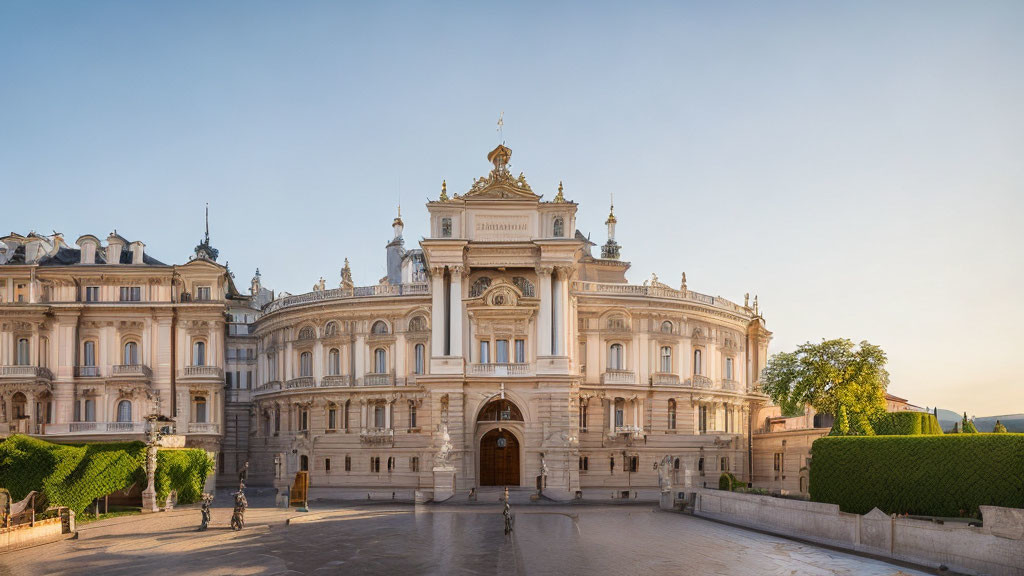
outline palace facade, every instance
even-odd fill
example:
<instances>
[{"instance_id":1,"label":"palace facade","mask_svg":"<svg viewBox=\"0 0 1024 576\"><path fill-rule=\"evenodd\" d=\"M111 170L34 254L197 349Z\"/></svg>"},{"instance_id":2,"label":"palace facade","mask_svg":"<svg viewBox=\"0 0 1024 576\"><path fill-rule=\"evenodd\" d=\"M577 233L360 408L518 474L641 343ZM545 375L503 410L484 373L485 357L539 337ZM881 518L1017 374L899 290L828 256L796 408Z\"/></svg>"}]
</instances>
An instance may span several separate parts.
<instances>
[{"instance_id":1,"label":"palace facade","mask_svg":"<svg viewBox=\"0 0 1024 576\"><path fill-rule=\"evenodd\" d=\"M322 281L310 293L279 298L265 307L255 326L258 383L254 391L249 449L252 481L286 487L297 470L309 471L311 497L361 497L381 492L404 496L432 489L435 466L454 467L456 491L493 486L540 487L554 499L628 497L659 491L657 464L669 456L675 486L716 485L723 470L743 479L751 477L751 415L768 400L757 391L757 376L766 362L770 336L755 303L738 304L690 290L684 280L675 288L653 278L640 285L628 284L615 235L615 213L608 214L608 239L599 252L575 227L577 204L564 198L562 186L549 202L533 191L523 175L513 176L507 168L511 150L501 145L487 156L493 168L463 194L449 195L444 184L439 199L429 203L429 230L417 249L405 250L401 217L394 219L392 240L386 246L388 275L373 287L353 287L347 261L336 289ZM451 442L450 456L439 460L446 434Z\"/></svg>"},{"instance_id":2,"label":"palace facade","mask_svg":"<svg viewBox=\"0 0 1024 576\"><path fill-rule=\"evenodd\" d=\"M449 195L445 183L437 200L428 203L429 226L418 247L406 248L400 213L385 248L388 274L374 286L356 287L346 259L335 288L321 278L310 293L276 295L262 286L258 272L246 294L239 294L206 237L185 265L167 265L148 256L143 245L112 234L105 241L83 235L72 248L58 235L8 235L0 243L0 435L22 432L62 441L141 438L149 414L167 415L190 445L205 447L217 456L220 480L228 485L248 460L250 484L272 484L285 491L298 471L308 471L311 497L411 496L434 491L438 469L452 474L456 492L504 486L538 489L553 499L645 497L659 493L659 463L677 488L716 484L724 470L745 481L754 478L753 437L768 399L756 387L771 337L755 299L741 304L688 289L685 273L674 287L656 279L629 285L615 232L614 206L607 217L607 241L599 247L576 229L577 204L565 198L561 184L551 201L534 192L524 176L508 171L511 151L502 144L488 154L491 170L461 194Z\"/></svg>"}]
</instances>

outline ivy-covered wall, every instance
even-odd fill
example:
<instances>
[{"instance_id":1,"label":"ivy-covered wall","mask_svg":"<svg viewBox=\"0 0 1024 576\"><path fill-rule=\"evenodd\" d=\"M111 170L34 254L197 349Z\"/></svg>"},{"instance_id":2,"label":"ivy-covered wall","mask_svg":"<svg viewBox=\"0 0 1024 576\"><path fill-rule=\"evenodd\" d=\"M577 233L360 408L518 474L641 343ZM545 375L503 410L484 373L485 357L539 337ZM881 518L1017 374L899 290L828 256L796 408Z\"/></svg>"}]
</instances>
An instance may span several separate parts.
<instances>
[{"instance_id":1,"label":"ivy-covered wall","mask_svg":"<svg viewBox=\"0 0 1024 576\"><path fill-rule=\"evenodd\" d=\"M0 444L0 487L7 488L15 499L20 499L33 490L41 491L52 505L67 506L80 514L93 499L136 485L145 486L145 445L141 442L94 443L75 445L61 445L22 435L13 435ZM205 480L212 469L213 463L204 451L193 449L179 450L159 450L156 478L156 487L161 501L172 489L177 490L179 503L197 502L200 498Z\"/></svg>"}]
</instances>

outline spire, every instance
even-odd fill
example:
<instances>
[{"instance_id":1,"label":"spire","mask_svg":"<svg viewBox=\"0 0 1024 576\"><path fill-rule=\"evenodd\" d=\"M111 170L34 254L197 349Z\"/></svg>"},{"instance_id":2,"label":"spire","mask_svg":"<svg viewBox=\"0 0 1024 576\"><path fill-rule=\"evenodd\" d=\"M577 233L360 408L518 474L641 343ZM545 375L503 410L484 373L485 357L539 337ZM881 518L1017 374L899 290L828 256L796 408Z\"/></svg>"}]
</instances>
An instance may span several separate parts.
<instances>
[{"instance_id":1,"label":"spire","mask_svg":"<svg viewBox=\"0 0 1024 576\"><path fill-rule=\"evenodd\" d=\"M561 180L558 186L558 192L554 199L554 202L559 203L564 203L565 199L563 193L563 185Z\"/></svg>"},{"instance_id":2,"label":"spire","mask_svg":"<svg viewBox=\"0 0 1024 576\"><path fill-rule=\"evenodd\" d=\"M205 209L205 232L203 240L195 247L195 251L192 260L199 259L209 260L215 262L219 254L218 250L212 247L210 242L209 225L209 217L208 202Z\"/></svg>"},{"instance_id":3,"label":"spire","mask_svg":"<svg viewBox=\"0 0 1024 576\"><path fill-rule=\"evenodd\" d=\"M618 260L620 256L620 247L615 240L615 228L617 220L614 214L614 199L612 195L611 199L609 216L606 222L608 233L608 239L606 243L602 248L602 258Z\"/></svg>"},{"instance_id":4,"label":"spire","mask_svg":"<svg viewBox=\"0 0 1024 576\"><path fill-rule=\"evenodd\" d=\"M445 202L449 200L448 194L447 196L446 180L443 180L442 185L441 193L438 201Z\"/></svg>"},{"instance_id":5,"label":"spire","mask_svg":"<svg viewBox=\"0 0 1024 576\"><path fill-rule=\"evenodd\" d=\"M404 227L404 223L401 217L401 209L399 203L398 207L398 211L397 215L394 219L392 225L394 232L394 240L398 240L402 238L402 234Z\"/></svg>"}]
</instances>

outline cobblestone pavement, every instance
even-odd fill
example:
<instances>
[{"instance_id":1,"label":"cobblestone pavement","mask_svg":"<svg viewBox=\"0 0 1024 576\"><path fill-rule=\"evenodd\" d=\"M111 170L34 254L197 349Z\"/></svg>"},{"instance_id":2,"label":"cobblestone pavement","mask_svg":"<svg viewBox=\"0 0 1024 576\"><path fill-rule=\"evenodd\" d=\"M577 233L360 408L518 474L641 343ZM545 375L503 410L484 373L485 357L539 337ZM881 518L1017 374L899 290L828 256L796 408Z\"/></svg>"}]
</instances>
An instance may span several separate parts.
<instances>
[{"instance_id":1,"label":"cobblestone pavement","mask_svg":"<svg viewBox=\"0 0 1024 576\"><path fill-rule=\"evenodd\" d=\"M115 518L82 526L79 538L0 555L0 576L67 575L163 575L235 574L244 575L299 574L315 575L340 574L552 574L656 575L661 574L771 575L919 575L925 573L863 557L851 555L678 514L660 512L652 506L515 506L515 533L506 538L499 506L429 506L416 509L410 505L315 505L310 513L270 508L268 499L252 498L245 530L236 533L229 530L230 508L214 508L211 529L204 533L194 532L201 516L197 508L153 515ZM217 494L220 503L229 502L227 494Z\"/></svg>"}]
</instances>

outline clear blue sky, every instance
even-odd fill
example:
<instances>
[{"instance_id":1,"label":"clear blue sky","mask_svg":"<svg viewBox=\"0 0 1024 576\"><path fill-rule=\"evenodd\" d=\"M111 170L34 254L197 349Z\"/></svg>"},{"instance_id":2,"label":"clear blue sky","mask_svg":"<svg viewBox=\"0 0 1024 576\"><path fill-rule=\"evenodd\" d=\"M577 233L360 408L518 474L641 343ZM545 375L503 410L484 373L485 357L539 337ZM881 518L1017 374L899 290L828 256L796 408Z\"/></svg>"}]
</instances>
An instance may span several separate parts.
<instances>
[{"instance_id":1,"label":"clear blue sky","mask_svg":"<svg viewBox=\"0 0 1024 576\"><path fill-rule=\"evenodd\" d=\"M654 272L673 285L685 269L692 289L741 301L744 292L758 293L777 351L826 337L868 339L889 351L893 392L917 402L983 415L1023 411L1024 287L1024 2L520 3L412 3L44 2L0 1L0 233L60 230L71 240L87 232L103 237L114 228L166 262L184 262L201 236L203 203L209 201L213 241L244 287L258 265L268 286L294 293L308 291L321 274L334 286L344 257L350 257L357 284L371 284L384 274L384 251L399 195L410 245L426 231L424 200L436 197L443 177L454 194L488 171L484 155L496 144L495 122L502 110L514 169L549 199L562 179L567 197L580 203L579 228L602 243L609 195L615 193L619 240L637 283Z\"/></svg>"}]
</instances>

